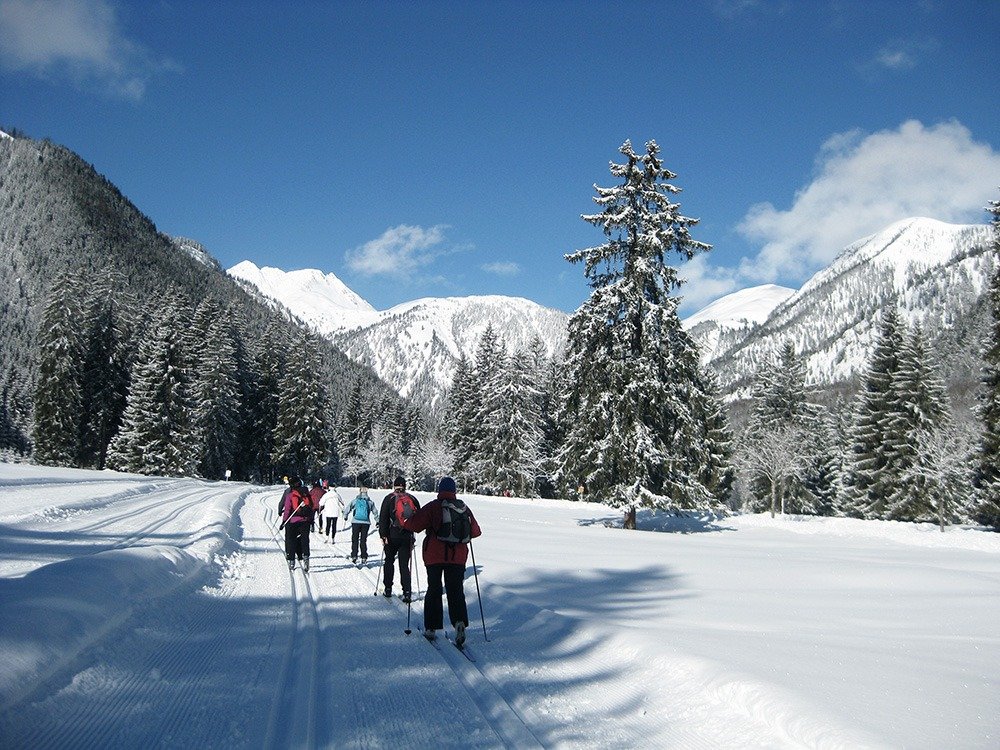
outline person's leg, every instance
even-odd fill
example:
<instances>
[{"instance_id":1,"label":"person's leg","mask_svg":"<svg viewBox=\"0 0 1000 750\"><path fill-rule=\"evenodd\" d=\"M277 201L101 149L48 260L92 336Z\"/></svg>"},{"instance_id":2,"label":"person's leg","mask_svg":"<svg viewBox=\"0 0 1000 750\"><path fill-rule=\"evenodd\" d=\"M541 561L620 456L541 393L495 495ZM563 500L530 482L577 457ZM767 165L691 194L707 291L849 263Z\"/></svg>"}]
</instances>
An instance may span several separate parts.
<instances>
[{"instance_id":1,"label":"person's leg","mask_svg":"<svg viewBox=\"0 0 1000 750\"><path fill-rule=\"evenodd\" d=\"M352 523L351 528L351 557L352 561L357 560L361 524Z\"/></svg>"},{"instance_id":2,"label":"person's leg","mask_svg":"<svg viewBox=\"0 0 1000 750\"><path fill-rule=\"evenodd\" d=\"M309 524L305 522L301 524L301 533L300 537L301 549L301 556L307 559L310 555L310 529Z\"/></svg>"},{"instance_id":3,"label":"person's leg","mask_svg":"<svg viewBox=\"0 0 1000 750\"><path fill-rule=\"evenodd\" d=\"M295 536L293 526L292 524L286 524L284 529L285 535L285 555L290 567L294 566L295 552Z\"/></svg>"},{"instance_id":4,"label":"person's leg","mask_svg":"<svg viewBox=\"0 0 1000 750\"><path fill-rule=\"evenodd\" d=\"M458 621L468 625L467 607L464 592L464 565L444 565L444 579L448 602L449 619L454 626Z\"/></svg>"},{"instance_id":5,"label":"person's leg","mask_svg":"<svg viewBox=\"0 0 1000 750\"><path fill-rule=\"evenodd\" d=\"M439 630L443 628L442 576L445 565L429 565L426 567L427 573L427 590L424 602L424 624L425 630Z\"/></svg>"},{"instance_id":6,"label":"person's leg","mask_svg":"<svg viewBox=\"0 0 1000 750\"><path fill-rule=\"evenodd\" d=\"M367 559L368 555L367 543L368 535L370 528L370 524L360 524L362 530L360 536L360 555L362 559Z\"/></svg>"},{"instance_id":7,"label":"person's leg","mask_svg":"<svg viewBox=\"0 0 1000 750\"><path fill-rule=\"evenodd\" d=\"M384 591L387 596L391 593L394 577L394 564L396 555L399 548L399 543L391 539L384 549L383 581L384 585Z\"/></svg>"},{"instance_id":8,"label":"person's leg","mask_svg":"<svg viewBox=\"0 0 1000 750\"><path fill-rule=\"evenodd\" d=\"M412 548L411 538L405 537L397 543L401 587L404 595L411 593L411 573L410 569Z\"/></svg>"}]
</instances>

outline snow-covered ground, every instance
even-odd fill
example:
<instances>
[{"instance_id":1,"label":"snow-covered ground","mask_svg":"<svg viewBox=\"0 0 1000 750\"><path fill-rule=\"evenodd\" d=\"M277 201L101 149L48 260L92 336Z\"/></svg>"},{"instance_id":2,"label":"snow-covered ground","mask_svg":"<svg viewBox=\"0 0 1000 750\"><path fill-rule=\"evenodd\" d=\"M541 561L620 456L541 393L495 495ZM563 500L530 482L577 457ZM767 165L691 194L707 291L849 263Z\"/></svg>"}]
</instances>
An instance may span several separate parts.
<instances>
[{"instance_id":1,"label":"snow-covered ground","mask_svg":"<svg viewBox=\"0 0 1000 750\"><path fill-rule=\"evenodd\" d=\"M347 532L331 546L314 534L310 577L288 571L275 537L277 488L0 464L0 747L547 747L766 748L802 747L997 748L1000 737L1000 535L973 530L793 517L750 516L703 522L640 515L641 525L673 533L627 532L611 527L620 514L601 505L468 496L485 534L475 543L486 635L470 566L466 587L470 608L470 661L445 642L436 648L419 636L421 609L374 596L378 563L359 570L346 559Z\"/></svg>"}]
</instances>

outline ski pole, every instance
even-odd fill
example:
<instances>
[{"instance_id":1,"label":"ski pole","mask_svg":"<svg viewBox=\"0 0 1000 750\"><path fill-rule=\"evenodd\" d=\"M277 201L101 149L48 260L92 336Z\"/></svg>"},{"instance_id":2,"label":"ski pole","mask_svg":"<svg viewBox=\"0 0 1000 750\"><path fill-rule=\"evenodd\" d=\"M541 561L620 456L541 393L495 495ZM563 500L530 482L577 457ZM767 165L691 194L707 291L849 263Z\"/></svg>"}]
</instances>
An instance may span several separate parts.
<instances>
[{"instance_id":1,"label":"ski pole","mask_svg":"<svg viewBox=\"0 0 1000 750\"><path fill-rule=\"evenodd\" d=\"M407 604L407 626L404 632L406 635L410 635L412 631L410 625L411 616L412 600L412 590L411 595L408 599ZM412 576L412 569L413 567L412 554L409 561L409 567Z\"/></svg>"},{"instance_id":2,"label":"ski pole","mask_svg":"<svg viewBox=\"0 0 1000 750\"><path fill-rule=\"evenodd\" d=\"M477 567L475 562L474 551L471 539L469 540L469 548L472 559L477 591L477 595L479 603L484 634L484 638L488 643L489 641L487 634L481 594L478 579Z\"/></svg>"},{"instance_id":3,"label":"ski pole","mask_svg":"<svg viewBox=\"0 0 1000 750\"><path fill-rule=\"evenodd\" d=\"M413 568L417 586L416 585L416 590L418 594L420 593L419 570L419 563L414 563ZM411 560L412 562L415 551L415 539L411 541Z\"/></svg>"},{"instance_id":4,"label":"ski pole","mask_svg":"<svg viewBox=\"0 0 1000 750\"><path fill-rule=\"evenodd\" d=\"M372 595L377 597L380 580L380 575L377 574L376 579L375 589ZM384 568L384 563L385 549L383 544L382 554L380 558L380 568ZM384 575L384 570L382 574Z\"/></svg>"},{"instance_id":5,"label":"ski pole","mask_svg":"<svg viewBox=\"0 0 1000 750\"><path fill-rule=\"evenodd\" d=\"M294 509L287 519L282 522L278 528L279 531L283 529L289 519L294 516L297 511L302 508L306 501L300 501L299 505Z\"/></svg>"}]
</instances>

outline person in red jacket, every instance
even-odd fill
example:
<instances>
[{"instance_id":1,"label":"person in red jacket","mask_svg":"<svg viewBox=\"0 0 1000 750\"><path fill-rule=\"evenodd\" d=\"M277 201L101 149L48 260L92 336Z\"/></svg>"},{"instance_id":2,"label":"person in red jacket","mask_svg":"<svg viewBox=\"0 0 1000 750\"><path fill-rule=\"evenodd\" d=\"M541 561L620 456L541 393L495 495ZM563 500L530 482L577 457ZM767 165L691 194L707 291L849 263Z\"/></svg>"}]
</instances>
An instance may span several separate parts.
<instances>
[{"instance_id":1,"label":"person in red jacket","mask_svg":"<svg viewBox=\"0 0 1000 750\"><path fill-rule=\"evenodd\" d=\"M421 549L427 573L427 589L424 602L424 635L430 640L436 639L436 631L443 628L442 577L447 598L450 619L455 631L455 643L460 646L464 644L468 618L464 589L464 574L468 553L468 541L481 535L481 528L468 507L456 497L456 484L454 479L446 476L438 484L437 498L420 508L409 518L401 522L402 527L413 532L427 531Z\"/></svg>"}]
</instances>

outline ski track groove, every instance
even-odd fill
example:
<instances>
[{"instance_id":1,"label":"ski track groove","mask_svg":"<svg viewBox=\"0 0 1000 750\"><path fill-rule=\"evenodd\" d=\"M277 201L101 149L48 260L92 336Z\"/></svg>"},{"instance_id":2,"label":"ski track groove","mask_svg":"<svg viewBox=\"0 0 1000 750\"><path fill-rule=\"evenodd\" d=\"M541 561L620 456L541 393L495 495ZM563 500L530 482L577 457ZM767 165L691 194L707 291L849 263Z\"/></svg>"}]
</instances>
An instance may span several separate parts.
<instances>
[{"instance_id":1,"label":"ski track groove","mask_svg":"<svg viewBox=\"0 0 1000 750\"><path fill-rule=\"evenodd\" d=\"M263 747L268 748L297 747L315 747L316 729L318 717L317 700L319 689L319 671L318 667L320 623L316 597L305 573L298 564L297 569L288 571L292 596L292 620L290 636L286 645L277 689L272 700ZM303 687L308 690L307 717L303 723L296 715L297 697L303 693ZM277 547L283 554L284 546L273 523L268 523L266 513L265 522ZM292 728L291 734L279 735L279 727ZM302 583L297 582L301 575Z\"/></svg>"},{"instance_id":2,"label":"ski track groove","mask_svg":"<svg viewBox=\"0 0 1000 750\"><path fill-rule=\"evenodd\" d=\"M439 641L427 643L436 650L452 671L503 746L513 748L544 747L519 712L506 699L502 690L483 672L478 663L474 663L458 652L457 648L446 641L446 646ZM377 587L381 570L381 565L373 572L366 568L360 569L364 577ZM407 605L394 596L391 601L398 608L407 609ZM421 628L416 628L418 637L422 639Z\"/></svg>"},{"instance_id":3,"label":"ski track groove","mask_svg":"<svg viewBox=\"0 0 1000 750\"><path fill-rule=\"evenodd\" d=\"M136 665L125 664L121 673L128 673L128 678L118 681L116 673L92 675L102 683L113 682L112 686L105 688L98 704L87 696L77 701L69 713L56 716L46 710L25 739L25 746L48 747L112 747L124 736L148 746L161 744L189 721L201 698L201 687L208 681L213 656L230 636L238 617L237 609L230 607L226 618L208 616L209 621L224 626L195 648L195 654L181 648L144 651ZM162 720L156 727L157 737L136 737L125 729L145 703L160 706ZM204 632L201 625L206 619L203 615L222 611L229 597L206 597L198 615L185 626L183 643L197 643L197 636ZM160 678L181 672L180 667L198 665L199 670L179 700L163 701L162 696L170 697L171 683ZM95 649L113 648L115 639L134 625L134 616L115 633L91 647ZM182 500L198 495L196 500L171 513L171 520L184 510L204 501L205 491L184 494ZM138 633L132 632L123 639L126 645L133 639L142 640ZM222 735L208 745L225 744L226 736ZM89 670L73 675L73 680Z\"/></svg>"}]
</instances>

